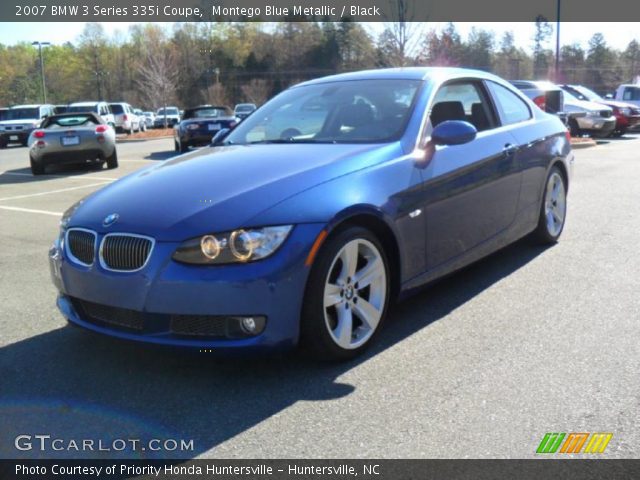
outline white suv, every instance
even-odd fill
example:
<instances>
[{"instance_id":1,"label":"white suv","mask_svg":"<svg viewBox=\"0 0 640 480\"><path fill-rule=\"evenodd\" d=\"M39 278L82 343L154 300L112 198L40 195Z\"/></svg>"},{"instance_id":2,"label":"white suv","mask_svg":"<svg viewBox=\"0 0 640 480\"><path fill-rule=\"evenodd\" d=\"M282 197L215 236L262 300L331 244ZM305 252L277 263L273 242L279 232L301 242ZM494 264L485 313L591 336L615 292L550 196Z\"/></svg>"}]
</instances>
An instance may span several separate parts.
<instances>
[{"instance_id":1,"label":"white suv","mask_svg":"<svg viewBox=\"0 0 640 480\"><path fill-rule=\"evenodd\" d=\"M119 103L111 103L110 107L114 115L115 121L115 127L117 132L124 132L128 134L140 131L142 129L140 117L136 114L130 104L121 102Z\"/></svg>"},{"instance_id":2,"label":"white suv","mask_svg":"<svg viewBox=\"0 0 640 480\"><path fill-rule=\"evenodd\" d=\"M3 117L4 119L0 123L0 148L4 148L11 143L20 143L26 147L30 133L35 129L38 128L42 120L48 116L53 115L56 108L52 105L18 105L5 110Z\"/></svg>"},{"instance_id":3,"label":"white suv","mask_svg":"<svg viewBox=\"0 0 640 480\"><path fill-rule=\"evenodd\" d=\"M115 128L115 119L110 107L106 102L100 101L90 101L86 102L81 102L73 103L68 106L67 113L93 112L102 117L105 122L112 127Z\"/></svg>"}]
</instances>

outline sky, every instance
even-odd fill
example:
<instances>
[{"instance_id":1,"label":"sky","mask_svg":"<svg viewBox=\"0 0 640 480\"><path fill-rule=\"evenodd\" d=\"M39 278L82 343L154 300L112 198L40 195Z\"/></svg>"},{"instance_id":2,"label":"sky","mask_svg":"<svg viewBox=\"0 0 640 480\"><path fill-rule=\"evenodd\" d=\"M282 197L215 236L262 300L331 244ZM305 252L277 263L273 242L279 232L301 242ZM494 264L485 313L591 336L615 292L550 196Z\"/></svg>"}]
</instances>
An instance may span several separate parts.
<instances>
[{"instance_id":1,"label":"sky","mask_svg":"<svg viewBox=\"0 0 640 480\"><path fill-rule=\"evenodd\" d=\"M81 22L33 23L26 22L18 23L0 23L0 44L11 45L21 42L46 41L56 44L61 44L69 41L74 42L83 30L85 23ZM594 23L581 22L562 22L561 27L561 41L562 45L577 43L586 49L588 41L594 33L599 32L603 33L608 44L617 49L624 49L632 39L640 40L640 23L636 22ZM495 22L475 23L455 22L456 27L464 39L473 26L495 32L498 41L505 31L512 31L515 37L516 45L530 51L533 42L534 28L534 22ZM132 22L102 22L103 27L108 34L113 34L118 31L124 36ZM375 35L383 28L384 24L380 23L367 23L366 27L368 31ZM433 22L425 25L427 29L443 29L446 24ZM549 48L556 44L553 36L553 42L549 42ZM168 29L172 23L165 23Z\"/></svg>"}]
</instances>

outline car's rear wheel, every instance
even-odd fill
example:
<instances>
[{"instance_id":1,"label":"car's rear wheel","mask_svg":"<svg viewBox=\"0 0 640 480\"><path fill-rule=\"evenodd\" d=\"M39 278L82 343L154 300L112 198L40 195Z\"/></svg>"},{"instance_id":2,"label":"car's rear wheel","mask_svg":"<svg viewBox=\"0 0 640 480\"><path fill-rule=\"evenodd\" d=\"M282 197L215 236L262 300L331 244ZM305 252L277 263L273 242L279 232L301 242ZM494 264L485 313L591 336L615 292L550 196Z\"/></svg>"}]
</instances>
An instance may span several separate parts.
<instances>
[{"instance_id":1,"label":"car's rear wheel","mask_svg":"<svg viewBox=\"0 0 640 480\"><path fill-rule=\"evenodd\" d=\"M45 170L45 166L36 160L30 155L30 164L31 170L33 175L39 175L44 174Z\"/></svg>"},{"instance_id":2,"label":"car's rear wheel","mask_svg":"<svg viewBox=\"0 0 640 480\"><path fill-rule=\"evenodd\" d=\"M114 169L118 167L118 161L117 152L115 148L112 154L112 155L106 158L106 162L108 170L109 169Z\"/></svg>"},{"instance_id":3,"label":"car's rear wheel","mask_svg":"<svg viewBox=\"0 0 640 480\"><path fill-rule=\"evenodd\" d=\"M189 152L189 145L181 142L180 141L179 148L180 153L186 153L188 150Z\"/></svg>"},{"instance_id":4,"label":"car's rear wheel","mask_svg":"<svg viewBox=\"0 0 640 480\"><path fill-rule=\"evenodd\" d=\"M327 240L314 263L307 286L302 313L300 342L302 351L322 360L345 360L356 356L367 348L378 331L384 319L389 301L390 279L388 263L383 247L375 236L369 231L363 228L354 226L341 231Z\"/></svg>"},{"instance_id":5,"label":"car's rear wheel","mask_svg":"<svg viewBox=\"0 0 640 480\"><path fill-rule=\"evenodd\" d=\"M564 228L566 217L566 184L565 177L557 166L552 168L548 175L543 196L538 225L537 229L534 232L534 236L537 241L544 244L555 243L557 242Z\"/></svg>"}]
</instances>

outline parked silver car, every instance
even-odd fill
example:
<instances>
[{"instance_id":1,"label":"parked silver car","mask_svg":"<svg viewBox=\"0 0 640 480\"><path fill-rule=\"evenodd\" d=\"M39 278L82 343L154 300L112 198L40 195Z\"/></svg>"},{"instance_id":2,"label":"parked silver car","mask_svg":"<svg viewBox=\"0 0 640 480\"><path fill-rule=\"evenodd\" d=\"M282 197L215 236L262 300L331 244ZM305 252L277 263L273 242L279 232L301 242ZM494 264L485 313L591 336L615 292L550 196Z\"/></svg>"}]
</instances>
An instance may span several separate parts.
<instances>
[{"instance_id":1,"label":"parked silver car","mask_svg":"<svg viewBox=\"0 0 640 480\"><path fill-rule=\"evenodd\" d=\"M79 112L54 115L45 119L39 128L33 131L29 137L28 142L31 170L34 175L43 174L47 165L58 164L96 162L102 164L106 163L109 169L117 168L118 164L114 129L95 113L89 112Z\"/></svg>"},{"instance_id":2,"label":"parked silver car","mask_svg":"<svg viewBox=\"0 0 640 480\"><path fill-rule=\"evenodd\" d=\"M146 128L152 128L154 127L155 113L151 111L144 111L143 114L144 119Z\"/></svg>"},{"instance_id":3,"label":"parked silver car","mask_svg":"<svg viewBox=\"0 0 640 480\"><path fill-rule=\"evenodd\" d=\"M616 118L613 114L613 109L599 103L580 100L568 91L564 91L565 100L564 103L566 111L570 113L578 113L583 115L578 117L570 118L568 124L571 134L574 136L585 134L599 138L604 138L608 136L615 130L616 124Z\"/></svg>"}]
</instances>

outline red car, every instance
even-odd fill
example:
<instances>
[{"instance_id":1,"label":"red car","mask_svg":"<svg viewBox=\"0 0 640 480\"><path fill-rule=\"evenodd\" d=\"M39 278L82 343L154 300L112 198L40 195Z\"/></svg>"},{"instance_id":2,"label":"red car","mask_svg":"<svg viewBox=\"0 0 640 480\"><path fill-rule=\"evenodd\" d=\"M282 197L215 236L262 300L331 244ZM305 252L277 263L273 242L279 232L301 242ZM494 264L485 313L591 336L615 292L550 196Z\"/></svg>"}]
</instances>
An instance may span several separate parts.
<instances>
[{"instance_id":1,"label":"red car","mask_svg":"<svg viewBox=\"0 0 640 480\"><path fill-rule=\"evenodd\" d=\"M572 94L579 99L603 104L611 108L616 119L616 125L614 130L611 135L614 136L622 136L628 131L640 128L640 107L633 104L603 98L599 95L591 90L583 86L571 85L561 85L561 88Z\"/></svg>"}]
</instances>

